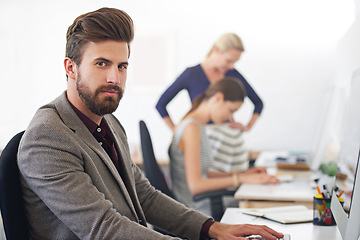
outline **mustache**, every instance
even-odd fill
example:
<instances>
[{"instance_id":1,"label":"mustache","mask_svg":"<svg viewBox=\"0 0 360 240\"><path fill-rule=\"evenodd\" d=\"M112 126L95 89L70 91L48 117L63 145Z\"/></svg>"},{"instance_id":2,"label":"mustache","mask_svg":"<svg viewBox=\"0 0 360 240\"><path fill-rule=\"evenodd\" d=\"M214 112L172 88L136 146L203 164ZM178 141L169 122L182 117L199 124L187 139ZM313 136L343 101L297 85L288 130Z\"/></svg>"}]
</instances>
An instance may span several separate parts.
<instances>
[{"instance_id":1,"label":"mustache","mask_svg":"<svg viewBox=\"0 0 360 240\"><path fill-rule=\"evenodd\" d=\"M103 86L97 89L95 93L95 95L98 95L100 92L105 91L111 90L118 91L120 96L123 94L123 90L118 86L114 85L115 86Z\"/></svg>"}]
</instances>

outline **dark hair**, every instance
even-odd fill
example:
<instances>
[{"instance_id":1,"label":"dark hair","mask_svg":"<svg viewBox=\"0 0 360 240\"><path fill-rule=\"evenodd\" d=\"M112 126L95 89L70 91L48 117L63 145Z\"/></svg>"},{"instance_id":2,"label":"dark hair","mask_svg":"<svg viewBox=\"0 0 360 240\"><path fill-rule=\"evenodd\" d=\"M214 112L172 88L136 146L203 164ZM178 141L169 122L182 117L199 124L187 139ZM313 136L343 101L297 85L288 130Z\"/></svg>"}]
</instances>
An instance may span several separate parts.
<instances>
[{"instance_id":1,"label":"dark hair","mask_svg":"<svg viewBox=\"0 0 360 240\"><path fill-rule=\"evenodd\" d=\"M75 19L73 23L68 29L66 37L67 42L66 45L66 56L73 60L78 66L81 62L85 44L89 42L100 42L106 40L112 40L126 42L128 43L129 55L130 53L130 48L129 43L133 40L134 34L134 28L132 20L128 14L121 10L113 8L101 8L101 9L81 15Z\"/></svg>"},{"instance_id":2,"label":"dark hair","mask_svg":"<svg viewBox=\"0 0 360 240\"><path fill-rule=\"evenodd\" d=\"M236 78L232 77L225 77L225 78L215 83L210 85L204 93L198 95L193 102L192 106L188 113L185 116L185 117L190 113L194 111L202 102L210 98L218 92L219 92L223 93L224 97L224 101L229 101L233 102L238 101L243 101L247 94L246 95L246 90L244 86L240 80Z\"/></svg>"}]
</instances>

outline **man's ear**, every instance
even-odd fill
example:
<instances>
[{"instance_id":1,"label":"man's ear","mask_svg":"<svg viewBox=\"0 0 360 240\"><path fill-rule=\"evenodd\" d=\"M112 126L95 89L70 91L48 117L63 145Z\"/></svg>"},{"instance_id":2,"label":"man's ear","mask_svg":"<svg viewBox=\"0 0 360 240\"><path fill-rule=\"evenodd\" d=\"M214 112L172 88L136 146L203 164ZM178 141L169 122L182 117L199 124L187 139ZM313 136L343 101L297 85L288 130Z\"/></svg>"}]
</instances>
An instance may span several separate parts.
<instances>
[{"instance_id":1,"label":"man's ear","mask_svg":"<svg viewBox=\"0 0 360 240\"><path fill-rule=\"evenodd\" d=\"M68 77L68 78L75 79L76 79L77 75L77 66L75 62L71 59L67 57L64 60L64 65L66 73Z\"/></svg>"}]
</instances>

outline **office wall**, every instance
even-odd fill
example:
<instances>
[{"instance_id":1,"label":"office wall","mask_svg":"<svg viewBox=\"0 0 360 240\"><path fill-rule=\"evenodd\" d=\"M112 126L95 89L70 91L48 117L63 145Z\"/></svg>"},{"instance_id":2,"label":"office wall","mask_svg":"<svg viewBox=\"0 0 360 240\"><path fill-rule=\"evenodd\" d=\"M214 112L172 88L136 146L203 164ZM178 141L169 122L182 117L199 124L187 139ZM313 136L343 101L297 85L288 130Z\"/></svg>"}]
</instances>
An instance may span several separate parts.
<instances>
[{"instance_id":1,"label":"office wall","mask_svg":"<svg viewBox=\"0 0 360 240\"><path fill-rule=\"evenodd\" d=\"M183 0L179 1L123 1L119 0L97 1L40 1L0 0L0 71L1 75L0 102L1 115L0 122L0 148L4 147L12 135L26 127L37 108L51 100L67 87L63 67L66 29L79 14L105 6L116 7L127 11L132 17L135 23L135 39L133 43L127 85L125 95L115 114L125 126L132 149L138 148L139 142L138 121L143 118L149 126L153 139L156 154L158 158L167 158L167 148L171 139L171 134L155 110L155 105L160 95L187 66L191 66L201 62L214 41L224 32L236 32L243 40L246 50L236 67L247 79L266 103L263 113L251 132L245 134L247 148L255 150L273 149L314 150L322 137L322 127L327 121L332 97L338 81L336 68L337 44L354 20L354 5L352 0L314 0L292 1L281 0L269 1L264 0L254 1L250 0L198 1ZM180 94L169 106L169 112L177 122L191 105L185 92ZM236 120L246 122L250 118L253 106L248 101L236 114Z\"/></svg>"}]
</instances>

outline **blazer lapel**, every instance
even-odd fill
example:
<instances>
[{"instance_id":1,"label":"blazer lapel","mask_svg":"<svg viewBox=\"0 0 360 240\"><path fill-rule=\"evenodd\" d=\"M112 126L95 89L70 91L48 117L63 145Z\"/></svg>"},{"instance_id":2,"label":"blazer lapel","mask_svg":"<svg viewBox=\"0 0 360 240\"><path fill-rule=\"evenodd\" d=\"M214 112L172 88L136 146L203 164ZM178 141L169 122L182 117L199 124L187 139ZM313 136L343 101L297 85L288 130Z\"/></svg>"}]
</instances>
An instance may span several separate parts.
<instances>
[{"instance_id":1,"label":"blazer lapel","mask_svg":"<svg viewBox=\"0 0 360 240\"><path fill-rule=\"evenodd\" d=\"M85 142L88 146L94 150L101 158L110 170L113 175L117 181L124 196L127 202L129 207L133 213L137 218L139 217L136 210L134 206L135 203L132 200L130 195L131 193L129 192L131 188L131 187L127 188L125 184L126 179L124 178L129 176L125 175L125 176L121 175L121 177L119 172L116 168L114 164L106 152L99 144L95 139L96 145L90 144L90 142ZM122 167L125 165L119 162L119 166ZM121 161L120 157L118 161Z\"/></svg>"},{"instance_id":2,"label":"blazer lapel","mask_svg":"<svg viewBox=\"0 0 360 240\"><path fill-rule=\"evenodd\" d=\"M135 209L137 217L143 221L140 222L146 226L145 216L144 215L140 204L138 198L135 187L135 180L133 179L132 168L130 162L131 161L126 161L123 159L131 159L130 152L127 145L124 144L124 142L125 132L123 136L123 137L119 135L112 123L111 119L106 117L105 115L105 119L111 131L114 135L115 142L115 146L118 154L119 166L121 169L122 174L121 177L124 182L126 182L127 186L127 191L132 201L131 201Z\"/></svg>"},{"instance_id":3,"label":"blazer lapel","mask_svg":"<svg viewBox=\"0 0 360 240\"><path fill-rule=\"evenodd\" d=\"M122 192L127 202L129 207L133 213L136 218L140 218L139 217L135 209L134 204L138 203L133 203L131 198L123 180L122 177L129 177L127 176L121 176L110 158L106 152L97 141L90 132L84 124L78 117L68 102L65 91L61 96L54 100L54 103L58 112L60 116L63 120L66 125L90 148L99 156L110 170L112 174L117 181ZM121 162L123 157L125 149L126 148L119 147L119 154L121 154ZM114 135L117 147L121 145L118 137ZM125 172L128 173L130 171L126 165L127 164L122 164L125 168ZM111 124L107 121L108 124L112 131L114 130ZM131 195L134 192L131 190ZM128 188L131 189L133 188L131 187Z\"/></svg>"}]
</instances>

